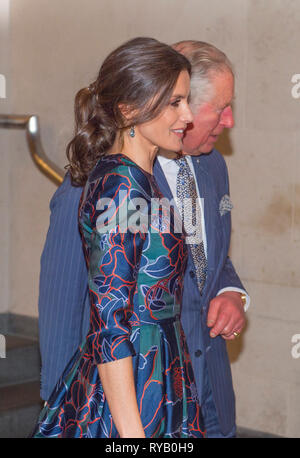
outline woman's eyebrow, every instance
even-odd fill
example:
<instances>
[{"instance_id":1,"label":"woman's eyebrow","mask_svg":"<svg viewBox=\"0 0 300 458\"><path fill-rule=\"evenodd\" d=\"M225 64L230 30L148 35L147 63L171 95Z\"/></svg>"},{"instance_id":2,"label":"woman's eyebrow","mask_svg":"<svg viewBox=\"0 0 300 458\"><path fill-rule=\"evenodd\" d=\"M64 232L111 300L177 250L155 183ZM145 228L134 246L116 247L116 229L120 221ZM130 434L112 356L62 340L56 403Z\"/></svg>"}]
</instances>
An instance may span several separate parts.
<instances>
[{"instance_id":1,"label":"woman's eyebrow","mask_svg":"<svg viewBox=\"0 0 300 458\"><path fill-rule=\"evenodd\" d=\"M175 94L171 96L171 99L175 98L180 99L178 98L182 99L188 97L189 93L188 95L177 94Z\"/></svg>"}]
</instances>

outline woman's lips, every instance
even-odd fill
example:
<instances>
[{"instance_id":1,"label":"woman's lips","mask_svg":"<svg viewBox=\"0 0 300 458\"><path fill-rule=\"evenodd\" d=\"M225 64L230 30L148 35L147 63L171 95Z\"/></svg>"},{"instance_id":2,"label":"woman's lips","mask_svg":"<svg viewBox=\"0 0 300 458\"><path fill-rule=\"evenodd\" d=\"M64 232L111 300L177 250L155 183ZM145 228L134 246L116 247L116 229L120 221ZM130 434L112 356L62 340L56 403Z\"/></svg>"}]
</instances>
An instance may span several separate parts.
<instances>
[{"instance_id":1,"label":"woman's lips","mask_svg":"<svg viewBox=\"0 0 300 458\"><path fill-rule=\"evenodd\" d=\"M181 139L182 139L184 135L185 129L172 129L172 132Z\"/></svg>"}]
</instances>

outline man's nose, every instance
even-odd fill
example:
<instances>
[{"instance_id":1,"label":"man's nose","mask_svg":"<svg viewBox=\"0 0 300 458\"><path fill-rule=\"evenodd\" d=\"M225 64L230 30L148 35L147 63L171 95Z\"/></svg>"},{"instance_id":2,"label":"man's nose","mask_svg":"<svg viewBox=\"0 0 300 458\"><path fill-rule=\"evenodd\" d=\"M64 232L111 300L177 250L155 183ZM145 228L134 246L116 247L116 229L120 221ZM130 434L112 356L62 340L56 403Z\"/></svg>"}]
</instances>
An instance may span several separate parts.
<instances>
[{"instance_id":1,"label":"man's nose","mask_svg":"<svg viewBox=\"0 0 300 458\"><path fill-rule=\"evenodd\" d=\"M229 106L225 108L222 113L220 123L226 128L233 128L234 126L234 120L232 108L233 107Z\"/></svg>"}]
</instances>

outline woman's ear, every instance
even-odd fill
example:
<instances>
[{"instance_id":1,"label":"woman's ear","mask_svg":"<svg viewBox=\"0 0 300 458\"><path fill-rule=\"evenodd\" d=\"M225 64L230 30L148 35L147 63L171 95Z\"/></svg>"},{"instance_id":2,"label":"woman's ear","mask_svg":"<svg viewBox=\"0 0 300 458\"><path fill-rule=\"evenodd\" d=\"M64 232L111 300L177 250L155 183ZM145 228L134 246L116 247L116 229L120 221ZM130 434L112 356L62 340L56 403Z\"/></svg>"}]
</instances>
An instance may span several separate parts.
<instances>
[{"instance_id":1,"label":"woman's ear","mask_svg":"<svg viewBox=\"0 0 300 458\"><path fill-rule=\"evenodd\" d=\"M125 121L126 125L130 126L131 124L132 126L132 121L135 117L137 113L137 110L131 109L133 108L129 105L123 104L119 104L118 107L121 114Z\"/></svg>"}]
</instances>

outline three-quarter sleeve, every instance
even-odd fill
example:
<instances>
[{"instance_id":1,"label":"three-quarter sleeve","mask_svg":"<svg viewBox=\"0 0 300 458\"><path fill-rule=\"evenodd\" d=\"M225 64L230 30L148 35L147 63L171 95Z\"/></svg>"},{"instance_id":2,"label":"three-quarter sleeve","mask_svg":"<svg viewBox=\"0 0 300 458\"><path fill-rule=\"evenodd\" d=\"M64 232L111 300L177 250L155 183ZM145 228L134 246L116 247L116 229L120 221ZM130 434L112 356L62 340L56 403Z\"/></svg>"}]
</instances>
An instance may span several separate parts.
<instances>
[{"instance_id":1,"label":"three-quarter sleeve","mask_svg":"<svg viewBox=\"0 0 300 458\"><path fill-rule=\"evenodd\" d=\"M91 302L91 324L90 331L87 337L87 343L95 363L100 364L135 355L135 351L130 339L131 328L129 320L133 312L133 302L137 284L137 276L144 243L147 233L144 227L134 225L133 213L136 209L136 203L145 203L142 211L146 214L150 202L146 197L145 187L149 186L147 179L143 190L140 183L134 180L134 175L112 172L105 175L93 190L92 198L87 197L81 222L83 236L87 249L87 258L89 274L89 286Z\"/></svg>"}]
</instances>

